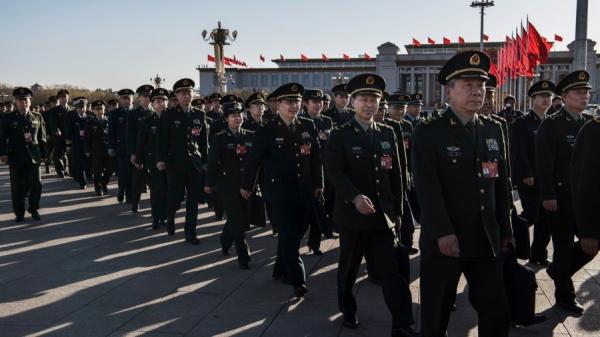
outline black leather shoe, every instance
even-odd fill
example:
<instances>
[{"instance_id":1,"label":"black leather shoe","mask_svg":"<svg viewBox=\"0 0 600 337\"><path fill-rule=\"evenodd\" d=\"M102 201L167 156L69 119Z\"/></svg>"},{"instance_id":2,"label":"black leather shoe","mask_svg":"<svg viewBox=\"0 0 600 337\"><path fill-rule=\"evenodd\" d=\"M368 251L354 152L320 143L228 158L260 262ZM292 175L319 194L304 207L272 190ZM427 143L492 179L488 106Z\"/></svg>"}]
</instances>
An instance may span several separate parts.
<instances>
[{"instance_id":1,"label":"black leather shoe","mask_svg":"<svg viewBox=\"0 0 600 337\"><path fill-rule=\"evenodd\" d=\"M578 315L582 314L584 312L584 308L575 300L571 300L573 301L557 301L557 305L563 309L572 313Z\"/></svg>"},{"instance_id":2,"label":"black leather shoe","mask_svg":"<svg viewBox=\"0 0 600 337\"><path fill-rule=\"evenodd\" d=\"M404 326L406 327L394 328L393 327L392 332L391 336L394 337L417 337L421 336L421 334L415 331L409 326Z\"/></svg>"},{"instance_id":3,"label":"black leather shoe","mask_svg":"<svg viewBox=\"0 0 600 337\"><path fill-rule=\"evenodd\" d=\"M529 263L534 264L536 264L543 267L548 267L550 264L552 262L545 258L543 259L531 259L530 258Z\"/></svg>"},{"instance_id":4,"label":"black leather shoe","mask_svg":"<svg viewBox=\"0 0 600 337\"><path fill-rule=\"evenodd\" d=\"M229 249L222 248L222 255L225 256L230 256L230 254Z\"/></svg>"},{"instance_id":5,"label":"black leather shoe","mask_svg":"<svg viewBox=\"0 0 600 337\"><path fill-rule=\"evenodd\" d=\"M529 322L525 323L513 322L518 326L525 326L525 327L533 325L542 323L546 321L547 321L547 317L544 315L540 314L536 314L533 319Z\"/></svg>"},{"instance_id":6,"label":"black leather shoe","mask_svg":"<svg viewBox=\"0 0 600 337\"><path fill-rule=\"evenodd\" d=\"M306 287L307 286L303 284L295 287L294 288L294 295L298 298L303 298L308 291L308 288Z\"/></svg>"},{"instance_id":7,"label":"black leather shoe","mask_svg":"<svg viewBox=\"0 0 600 337\"><path fill-rule=\"evenodd\" d=\"M132 213L138 213L139 206L137 204L133 204L131 209Z\"/></svg>"},{"instance_id":8,"label":"black leather shoe","mask_svg":"<svg viewBox=\"0 0 600 337\"><path fill-rule=\"evenodd\" d=\"M166 226L167 232L169 236L173 236L175 233L175 227L173 222L167 222Z\"/></svg>"},{"instance_id":9,"label":"black leather shoe","mask_svg":"<svg viewBox=\"0 0 600 337\"><path fill-rule=\"evenodd\" d=\"M108 191L107 185L102 185L102 192L106 194Z\"/></svg>"},{"instance_id":10,"label":"black leather shoe","mask_svg":"<svg viewBox=\"0 0 600 337\"><path fill-rule=\"evenodd\" d=\"M153 230L157 230L159 227L159 219L153 219L152 228Z\"/></svg>"},{"instance_id":11,"label":"black leather shoe","mask_svg":"<svg viewBox=\"0 0 600 337\"><path fill-rule=\"evenodd\" d=\"M249 265L246 261L245 263L239 263L240 269L244 270L248 270L249 269Z\"/></svg>"},{"instance_id":12,"label":"black leather shoe","mask_svg":"<svg viewBox=\"0 0 600 337\"><path fill-rule=\"evenodd\" d=\"M359 325L359 321L357 316L354 312L354 314L343 314L343 321L342 323L344 327L351 329L357 329Z\"/></svg>"},{"instance_id":13,"label":"black leather shoe","mask_svg":"<svg viewBox=\"0 0 600 337\"><path fill-rule=\"evenodd\" d=\"M65 178L65 174L62 172L58 172L57 175L59 178Z\"/></svg>"},{"instance_id":14,"label":"black leather shoe","mask_svg":"<svg viewBox=\"0 0 600 337\"><path fill-rule=\"evenodd\" d=\"M122 195L118 195L117 198L118 203L123 203L123 199L124 200Z\"/></svg>"},{"instance_id":15,"label":"black leather shoe","mask_svg":"<svg viewBox=\"0 0 600 337\"><path fill-rule=\"evenodd\" d=\"M23 222L24 220L24 215L17 215L15 219L15 222Z\"/></svg>"},{"instance_id":16,"label":"black leather shoe","mask_svg":"<svg viewBox=\"0 0 600 337\"><path fill-rule=\"evenodd\" d=\"M185 242L190 244L195 245L199 244L201 242L194 236L190 236L185 238Z\"/></svg>"},{"instance_id":17,"label":"black leather shoe","mask_svg":"<svg viewBox=\"0 0 600 337\"><path fill-rule=\"evenodd\" d=\"M546 269L546 272L550 278L554 280L555 279L554 268L553 268L554 266L551 262Z\"/></svg>"},{"instance_id":18,"label":"black leather shoe","mask_svg":"<svg viewBox=\"0 0 600 337\"><path fill-rule=\"evenodd\" d=\"M408 250L408 254L410 255L414 255L418 253L419 253L419 249L413 247L409 247Z\"/></svg>"},{"instance_id":19,"label":"black leather shoe","mask_svg":"<svg viewBox=\"0 0 600 337\"><path fill-rule=\"evenodd\" d=\"M319 249L313 249L309 247L309 252L311 252L315 255L322 256L323 254L323 252Z\"/></svg>"},{"instance_id":20,"label":"black leather shoe","mask_svg":"<svg viewBox=\"0 0 600 337\"><path fill-rule=\"evenodd\" d=\"M34 210L30 211L31 216L34 220L38 221L42 219L41 218L38 212L36 211L38 210Z\"/></svg>"},{"instance_id":21,"label":"black leather shoe","mask_svg":"<svg viewBox=\"0 0 600 337\"><path fill-rule=\"evenodd\" d=\"M456 305L454 302L450 308L450 311L455 312L457 309Z\"/></svg>"}]
</instances>

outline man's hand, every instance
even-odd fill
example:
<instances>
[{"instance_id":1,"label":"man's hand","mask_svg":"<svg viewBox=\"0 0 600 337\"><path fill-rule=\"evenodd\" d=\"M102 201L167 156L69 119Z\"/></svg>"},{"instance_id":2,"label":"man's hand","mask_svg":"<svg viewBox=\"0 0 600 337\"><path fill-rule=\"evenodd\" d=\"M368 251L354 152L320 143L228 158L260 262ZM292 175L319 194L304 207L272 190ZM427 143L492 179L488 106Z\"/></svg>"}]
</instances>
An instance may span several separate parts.
<instances>
[{"instance_id":1,"label":"man's hand","mask_svg":"<svg viewBox=\"0 0 600 337\"><path fill-rule=\"evenodd\" d=\"M135 154L131 154L130 157L130 161L132 165L136 166L136 156Z\"/></svg>"},{"instance_id":2,"label":"man's hand","mask_svg":"<svg viewBox=\"0 0 600 337\"><path fill-rule=\"evenodd\" d=\"M598 253L599 249L599 242L597 239L591 238L581 238L580 241L583 252L588 255L594 256Z\"/></svg>"},{"instance_id":3,"label":"man's hand","mask_svg":"<svg viewBox=\"0 0 600 337\"><path fill-rule=\"evenodd\" d=\"M528 186L533 186L535 183L534 177L528 177L523 179L523 183L527 185Z\"/></svg>"},{"instance_id":4,"label":"man's hand","mask_svg":"<svg viewBox=\"0 0 600 337\"><path fill-rule=\"evenodd\" d=\"M108 149L108 155L111 157L115 157L116 155L116 153L114 149Z\"/></svg>"},{"instance_id":5,"label":"man's hand","mask_svg":"<svg viewBox=\"0 0 600 337\"><path fill-rule=\"evenodd\" d=\"M552 199L550 200L543 200L543 208L548 211L552 212L556 212L558 210L557 201L556 199Z\"/></svg>"},{"instance_id":6,"label":"man's hand","mask_svg":"<svg viewBox=\"0 0 600 337\"><path fill-rule=\"evenodd\" d=\"M166 165L165 162L161 161L158 161L156 164L156 168L160 171L164 171L166 169Z\"/></svg>"},{"instance_id":7,"label":"man's hand","mask_svg":"<svg viewBox=\"0 0 600 337\"><path fill-rule=\"evenodd\" d=\"M244 189L242 188L241 187L240 192L241 196L245 199L247 200L251 196L252 192Z\"/></svg>"},{"instance_id":8,"label":"man's hand","mask_svg":"<svg viewBox=\"0 0 600 337\"><path fill-rule=\"evenodd\" d=\"M353 203L355 206L358 212L363 215L367 215L375 213L376 211L372 202L367 196L361 194L361 195L356 196L353 201Z\"/></svg>"},{"instance_id":9,"label":"man's hand","mask_svg":"<svg viewBox=\"0 0 600 337\"><path fill-rule=\"evenodd\" d=\"M508 252L511 246L515 249L516 245L515 241L513 237L509 237L511 238L503 238L501 242L501 248L504 253Z\"/></svg>"},{"instance_id":10,"label":"man's hand","mask_svg":"<svg viewBox=\"0 0 600 337\"><path fill-rule=\"evenodd\" d=\"M8 157L7 155L3 155L1 156L0 157L0 161L5 164L8 162Z\"/></svg>"},{"instance_id":11,"label":"man's hand","mask_svg":"<svg viewBox=\"0 0 600 337\"><path fill-rule=\"evenodd\" d=\"M460 254L458 240L455 234L450 234L437 239L438 246L441 253L446 256L451 257L459 257L459 252Z\"/></svg>"},{"instance_id":12,"label":"man's hand","mask_svg":"<svg viewBox=\"0 0 600 337\"><path fill-rule=\"evenodd\" d=\"M204 192L207 194L211 194L213 192L213 188L209 186L204 186Z\"/></svg>"}]
</instances>

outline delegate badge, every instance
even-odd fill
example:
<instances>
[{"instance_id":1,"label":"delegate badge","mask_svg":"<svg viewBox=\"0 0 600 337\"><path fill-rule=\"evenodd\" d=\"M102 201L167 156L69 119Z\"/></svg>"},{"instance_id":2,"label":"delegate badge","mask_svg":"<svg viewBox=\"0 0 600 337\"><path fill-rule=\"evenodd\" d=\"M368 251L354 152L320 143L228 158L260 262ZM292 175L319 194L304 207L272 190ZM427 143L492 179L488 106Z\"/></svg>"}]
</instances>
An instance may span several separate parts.
<instances>
[{"instance_id":1,"label":"delegate badge","mask_svg":"<svg viewBox=\"0 0 600 337\"><path fill-rule=\"evenodd\" d=\"M497 162L482 162L482 169L483 177L486 178L497 178L499 177L498 172L498 167Z\"/></svg>"}]
</instances>

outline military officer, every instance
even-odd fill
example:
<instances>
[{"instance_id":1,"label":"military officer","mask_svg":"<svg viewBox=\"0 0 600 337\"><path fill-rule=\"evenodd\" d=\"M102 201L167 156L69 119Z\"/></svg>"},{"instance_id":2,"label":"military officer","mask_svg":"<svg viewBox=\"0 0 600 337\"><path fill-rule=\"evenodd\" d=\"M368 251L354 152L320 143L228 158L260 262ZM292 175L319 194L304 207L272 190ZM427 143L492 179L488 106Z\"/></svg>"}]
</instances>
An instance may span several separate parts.
<instances>
[{"instance_id":1,"label":"military officer","mask_svg":"<svg viewBox=\"0 0 600 337\"><path fill-rule=\"evenodd\" d=\"M177 97L174 91L171 91L169 94L169 100L167 105L167 109L173 108L178 106L179 104Z\"/></svg>"},{"instance_id":2,"label":"military officer","mask_svg":"<svg viewBox=\"0 0 600 337\"><path fill-rule=\"evenodd\" d=\"M164 170L159 170L156 165L157 161L157 149L159 145L159 133L161 122L164 116L168 99L169 91L163 88L152 89L150 97L152 108L150 114L142 119L140 123L137 137L135 161L137 167L145 167L149 172L151 213L153 218L152 228L155 230L165 226L166 214L167 186L167 178Z\"/></svg>"},{"instance_id":3,"label":"military officer","mask_svg":"<svg viewBox=\"0 0 600 337\"><path fill-rule=\"evenodd\" d=\"M330 108L331 98L332 100L331 95L327 94L324 94L323 97L323 111L326 111Z\"/></svg>"},{"instance_id":4,"label":"military officer","mask_svg":"<svg viewBox=\"0 0 600 337\"><path fill-rule=\"evenodd\" d=\"M167 181L167 231L170 236L175 234L175 213L179 208L185 190L186 215L185 220L185 242L192 244L199 244L196 233L198 206L203 191L202 179L207 159L208 141L206 118L204 112L191 106L192 95L195 84L191 79L183 78L174 83L173 89L178 101L178 106L167 110L161 118L159 133L159 142L157 154L157 168L161 171L166 169Z\"/></svg>"},{"instance_id":5,"label":"military officer","mask_svg":"<svg viewBox=\"0 0 600 337\"><path fill-rule=\"evenodd\" d=\"M333 221L339 226L340 240L340 254L337 277L338 289L338 306L343 315L343 325L354 330L358 326L357 305L352 290L363 255L369 254L373 263L373 267L381 279L384 299L392 315L392 336L418 336L410 326L414 323L411 295L408 286L408 280L400 274L396 253L398 242L394 229L395 225L394 219L402 215L403 186L396 137L392 128L374 121L385 86L385 81L379 75L366 73L353 77L346 86L353 103L355 113L353 119L333 130L327 145L326 155L327 171L336 191Z\"/></svg>"},{"instance_id":6,"label":"military officer","mask_svg":"<svg viewBox=\"0 0 600 337\"><path fill-rule=\"evenodd\" d=\"M111 157L115 158L116 162L118 183L118 188L117 199L119 203L124 202L131 203L132 199L131 182L131 168L130 157L127 150L127 119L128 115L133 108L133 98L134 92L130 89L122 89L118 91L120 107L109 114L108 123L108 141L109 145L108 152Z\"/></svg>"},{"instance_id":7,"label":"military officer","mask_svg":"<svg viewBox=\"0 0 600 337\"><path fill-rule=\"evenodd\" d=\"M410 100L408 101L407 110L405 115L405 119L410 122L415 129L421 121L422 105L423 105L422 98L422 94L418 93L410 94Z\"/></svg>"},{"instance_id":8,"label":"military officer","mask_svg":"<svg viewBox=\"0 0 600 337\"><path fill-rule=\"evenodd\" d=\"M28 211L34 220L41 220L38 211L42 188L40 175L41 147L46 140L44 122L41 115L30 111L32 94L30 88L18 87L13 90L12 95L15 99L16 111L10 112L3 117L0 123L0 161L9 165L12 204L14 213L16 217L16 222L24 221L25 203L25 198L28 198Z\"/></svg>"},{"instance_id":9,"label":"military officer","mask_svg":"<svg viewBox=\"0 0 600 337\"><path fill-rule=\"evenodd\" d=\"M221 107L221 101L223 97L220 93L212 93L208 98L209 103L210 101L210 105L208 110L206 113L206 117L210 119L210 123L211 122L215 120L219 120L223 118L223 115Z\"/></svg>"},{"instance_id":10,"label":"military officer","mask_svg":"<svg viewBox=\"0 0 600 337\"><path fill-rule=\"evenodd\" d=\"M67 165L66 148L65 119L66 114L69 112L68 102L69 98L69 91L64 89L57 91L58 105L51 110L48 114L49 128L51 135L54 150L53 157L54 166L57 174L59 177L64 178Z\"/></svg>"},{"instance_id":11,"label":"military officer","mask_svg":"<svg viewBox=\"0 0 600 337\"><path fill-rule=\"evenodd\" d=\"M444 336L455 297L456 289L461 274L465 274L469 287L470 302L478 313L478 336L508 336L510 324L508 306L502 275L501 253L514 245L510 220L510 186L503 132L499 123L479 113L483 106L490 63L489 55L478 51L466 51L453 56L443 67L439 74L439 81L445 88L450 107L437 118L422 122L416 128L413 139L412 157L416 191L422 208L420 245L421 249L421 284L422 336Z\"/></svg>"},{"instance_id":12,"label":"military officer","mask_svg":"<svg viewBox=\"0 0 600 337\"><path fill-rule=\"evenodd\" d=\"M552 105L548 110L547 115L548 115L552 114L561 110L563 105L562 100L563 99L559 96L554 96L554 98L552 100Z\"/></svg>"},{"instance_id":13,"label":"military officer","mask_svg":"<svg viewBox=\"0 0 600 337\"><path fill-rule=\"evenodd\" d=\"M555 93L561 96L564 104L561 110L545 118L540 125L537 133L535 145L536 171L544 212L544 218L550 231L554 248L553 261L547 268L547 273L554 280L556 304L566 310L575 314L582 314L583 308L576 299L576 295L571 277L575 273L594 257L583 251L580 242L574 242L576 230L570 181L570 163L574 145L577 134L585 122L591 119L591 115L583 112L587 107L590 97L591 86L589 82L589 74L582 69L569 74L556 85Z\"/></svg>"},{"instance_id":14,"label":"military officer","mask_svg":"<svg viewBox=\"0 0 600 337\"><path fill-rule=\"evenodd\" d=\"M348 121L352 119L354 113L353 110L348 107L349 99L349 95L348 91L346 87L346 83L339 83L331 89L334 97L334 106L323 112L323 115L331 118L336 126L341 125Z\"/></svg>"},{"instance_id":15,"label":"military officer","mask_svg":"<svg viewBox=\"0 0 600 337\"><path fill-rule=\"evenodd\" d=\"M131 177L132 212L137 214L139 207L139 203L142 192L146 191L146 187L148 176L147 167L144 166L136 167L136 152L137 148L136 144L139 125L143 119L150 114L150 94L154 88L152 85L145 84L136 89L136 93L138 98L138 107L135 109L130 111L127 116L127 150L130 161L133 167Z\"/></svg>"},{"instance_id":16,"label":"military officer","mask_svg":"<svg viewBox=\"0 0 600 337\"><path fill-rule=\"evenodd\" d=\"M503 101L504 105L504 109L498 112L498 117L499 116L505 119L509 126L513 126L512 125L518 117L522 116L523 114L520 110L515 110L516 104L516 98L511 95L507 95Z\"/></svg>"},{"instance_id":17,"label":"military officer","mask_svg":"<svg viewBox=\"0 0 600 337\"><path fill-rule=\"evenodd\" d=\"M225 206L227 217L220 239L223 254L228 256L230 247L234 245L237 255L239 265L241 269L249 269L250 253L245 235L245 231L249 224L246 199L242 198L239 192L241 185L244 164L247 156L253 145L253 132L241 129L243 108L241 102L232 101L223 105L223 114L228 126L213 137L210 144L204 191L208 194L214 193L215 189L220 191L218 196L223 199L221 204Z\"/></svg>"},{"instance_id":18,"label":"military officer","mask_svg":"<svg viewBox=\"0 0 600 337\"><path fill-rule=\"evenodd\" d=\"M309 208L307 214L307 218L309 233L307 245L312 252L316 255L322 255L320 248L321 238L323 234L327 237L333 237L333 231L330 217L331 213L327 214L327 199L329 198L332 205L334 195L325 195L319 200L315 200L314 206ZM323 92L318 89L313 89L309 90L305 90L303 97L304 112L302 116L313 121L316 129L318 141L321 149L322 161L325 162L325 154L324 150L333 128L333 123L332 119L321 114L323 103ZM325 192L331 185L325 174ZM320 211L324 206L325 214Z\"/></svg>"},{"instance_id":19,"label":"military officer","mask_svg":"<svg viewBox=\"0 0 600 337\"><path fill-rule=\"evenodd\" d=\"M192 106L197 109L205 111L206 103L205 99L201 98L197 98L192 100Z\"/></svg>"},{"instance_id":20,"label":"military officer","mask_svg":"<svg viewBox=\"0 0 600 337\"><path fill-rule=\"evenodd\" d=\"M273 95L273 93L271 93L267 95L266 100L268 106L264 113L263 118L263 120L268 121L269 121L275 118L277 111L278 102L277 101Z\"/></svg>"},{"instance_id":21,"label":"military officer","mask_svg":"<svg viewBox=\"0 0 600 337\"><path fill-rule=\"evenodd\" d=\"M46 130L45 131L47 136L52 134L49 126L50 111L58 105L58 100L56 96L50 96L46 104L46 110L42 113L42 117L43 117ZM47 141L45 145L45 160L44 162L46 175L50 172L50 165L53 159L53 141Z\"/></svg>"},{"instance_id":22,"label":"military officer","mask_svg":"<svg viewBox=\"0 0 600 337\"><path fill-rule=\"evenodd\" d=\"M109 113L119 108L119 100L113 98L113 99L108 100L106 103L106 112Z\"/></svg>"},{"instance_id":23,"label":"military officer","mask_svg":"<svg viewBox=\"0 0 600 337\"><path fill-rule=\"evenodd\" d=\"M600 189L600 182L598 172L600 172L600 156L589 154L596 153L598 144L600 144L600 117L596 116L582 128L577 137L572 157L571 168L571 181L575 219L576 221L577 234L580 240L581 248L584 253L589 256L596 256L599 250L600 232L600 220L598 211L600 208L600 199L597 194Z\"/></svg>"},{"instance_id":24,"label":"military officer","mask_svg":"<svg viewBox=\"0 0 600 337\"><path fill-rule=\"evenodd\" d=\"M301 108L302 95L304 91L303 86L297 83L287 83L275 90L272 95L278 103L278 115L271 121L258 128L253 146L245 163L241 193L244 198L248 199L253 191L258 171L262 165L264 176L264 195L271 207L271 215L279 230L277 256L272 277L292 285L296 297L302 297L308 292L303 262L299 254L300 243L306 226L305 215L309 206L322 193L323 183L322 163L314 122L297 116Z\"/></svg>"},{"instance_id":25,"label":"military officer","mask_svg":"<svg viewBox=\"0 0 600 337\"><path fill-rule=\"evenodd\" d=\"M517 118L512 127L511 138L511 148L514 160L512 165L515 178L514 183L517 187L523 209L522 215L529 223L534 224L534 237L531 246L531 253L530 262L544 266L548 266L549 262L547 258L547 246L550 240L550 234L544 219L545 212L541 209L541 201L538 183L536 178L535 157L535 140L538 128L547 115L555 88L555 83L545 80L534 83L527 92L532 101L532 109L525 115Z\"/></svg>"},{"instance_id":26,"label":"military officer","mask_svg":"<svg viewBox=\"0 0 600 337\"><path fill-rule=\"evenodd\" d=\"M84 144L86 157L91 158L91 161L95 192L99 197L108 192L107 186L113 171L113 160L108 154L108 120L105 114L105 103L101 100L97 100L92 103L92 109L94 113L94 117L89 118L85 130L85 139Z\"/></svg>"},{"instance_id":27,"label":"military officer","mask_svg":"<svg viewBox=\"0 0 600 337\"><path fill-rule=\"evenodd\" d=\"M245 106L248 111L248 118L245 119L242 125L242 128L251 131L255 132L262 122L264 113L266 109L266 104L263 93L259 92L255 92L249 96L245 102Z\"/></svg>"},{"instance_id":28,"label":"military officer","mask_svg":"<svg viewBox=\"0 0 600 337\"><path fill-rule=\"evenodd\" d=\"M70 154L73 162L71 173L72 178L79 184L81 189L85 189L87 182L91 180L91 164L89 158L85 154L84 139L85 141L85 129L88 122L87 110L88 102L87 97L78 97L73 100L73 105L75 108L75 113L69 119L70 126L65 128L69 133L66 134L67 153Z\"/></svg>"}]
</instances>

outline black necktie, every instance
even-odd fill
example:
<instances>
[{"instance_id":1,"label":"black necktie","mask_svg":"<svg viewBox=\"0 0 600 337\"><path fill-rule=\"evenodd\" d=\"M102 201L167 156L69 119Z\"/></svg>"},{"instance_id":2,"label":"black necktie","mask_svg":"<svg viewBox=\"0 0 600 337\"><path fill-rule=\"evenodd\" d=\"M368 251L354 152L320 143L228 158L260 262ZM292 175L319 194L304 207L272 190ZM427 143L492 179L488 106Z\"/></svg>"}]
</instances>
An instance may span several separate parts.
<instances>
[{"instance_id":1,"label":"black necktie","mask_svg":"<svg viewBox=\"0 0 600 337\"><path fill-rule=\"evenodd\" d=\"M469 139L473 145L475 145L477 141L476 130L474 122L471 119L465 126Z\"/></svg>"}]
</instances>

